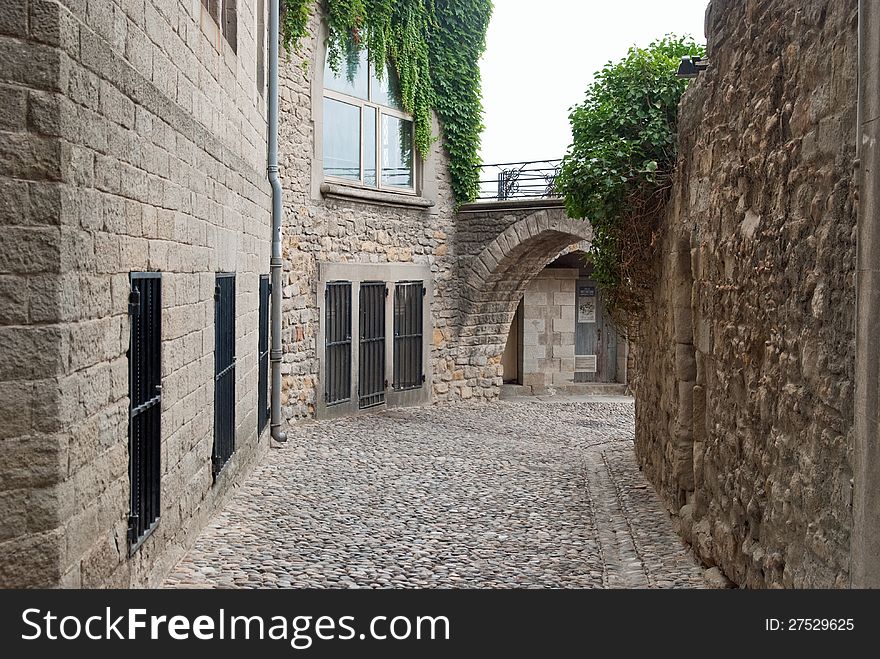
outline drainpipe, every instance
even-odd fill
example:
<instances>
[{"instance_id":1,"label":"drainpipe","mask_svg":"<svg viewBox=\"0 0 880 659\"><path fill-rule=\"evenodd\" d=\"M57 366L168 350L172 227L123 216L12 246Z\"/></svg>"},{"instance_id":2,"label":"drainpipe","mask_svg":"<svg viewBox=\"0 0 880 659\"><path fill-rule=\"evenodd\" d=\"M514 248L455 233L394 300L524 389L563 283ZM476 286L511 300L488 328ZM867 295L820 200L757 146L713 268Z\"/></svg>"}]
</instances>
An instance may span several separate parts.
<instances>
[{"instance_id":1,"label":"drainpipe","mask_svg":"<svg viewBox=\"0 0 880 659\"><path fill-rule=\"evenodd\" d=\"M270 405L271 425L271 438L278 442L287 442L287 435L282 430L281 407L281 364L283 355L281 335L282 301L281 273L282 267L282 188L278 170L278 117L279 113L278 92L279 27L280 17L279 0L269 0L268 47L268 106L267 110L268 138L268 159L267 174L272 190L272 236L270 270L271 294L271 338L270 355L271 377L271 401Z\"/></svg>"}]
</instances>

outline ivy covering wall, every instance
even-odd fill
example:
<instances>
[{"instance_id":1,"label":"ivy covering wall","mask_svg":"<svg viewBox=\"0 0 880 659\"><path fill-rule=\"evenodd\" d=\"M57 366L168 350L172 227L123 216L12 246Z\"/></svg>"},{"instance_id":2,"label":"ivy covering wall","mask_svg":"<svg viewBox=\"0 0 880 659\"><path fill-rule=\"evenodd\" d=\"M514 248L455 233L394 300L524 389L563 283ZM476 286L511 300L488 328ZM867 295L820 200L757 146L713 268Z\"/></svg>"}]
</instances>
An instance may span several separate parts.
<instances>
[{"instance_id":1,"label":"ivy covering wall","mask_svg":"<svg viewBox=\"0 0 880 659\"><path fill-rule=\"evenodd\" d=\"M492 0L285 0L282 18L282 41L288 51L295 51L308 33L309 16L314 9L320 8L329 28L327 51L331 67L337 72L356 65L359 53L366 48L376 71L384 71L386 61L399 76L403 108L413 116L416 148L422 158L427 154L435 138L432 132L432 110L436 112L441 124L444 145L449 157L453 189L456 201L461 204L473 201L478 194L480 140L483 127L479 61L485 49L485 38L492 10Z\"/></svg>"}]
</instances>

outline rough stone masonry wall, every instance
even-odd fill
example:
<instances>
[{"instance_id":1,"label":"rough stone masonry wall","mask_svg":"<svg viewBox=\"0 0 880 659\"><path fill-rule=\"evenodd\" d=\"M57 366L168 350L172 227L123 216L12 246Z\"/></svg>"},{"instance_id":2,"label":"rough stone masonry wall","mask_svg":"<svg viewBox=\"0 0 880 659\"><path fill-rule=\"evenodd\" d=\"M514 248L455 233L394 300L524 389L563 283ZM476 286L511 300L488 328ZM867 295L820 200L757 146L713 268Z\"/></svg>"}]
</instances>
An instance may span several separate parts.
<instances>
[{"instance_id":1,"label":"rough stone masonry wall","mask_svg":"<svg viewBox=\"0 0 880 659\"><path fill-rule=\"evenodd\" d=\"M319 12L313 10L309 38L299 51L282 60L280 99L281 110L280 161L285 193L284 213L283 334L283 415L289 420L313 417L319 388L319 348L317 340L320 319L317 296L319 262L345 263L413 263L430 265L434 280L433 335L425 338L433 343L430 368L434 369L435 398L446 399L450 390L444 379L449 371L446 356L455 326L457 291L453 251L454 203L442 141L436 141L426 159L424 188L435 203L431 209L379 204L345 198L325 198L313 185L313 174L321 179L320 164L315 162L315 140L322 140L321 116L315 116L313 95L321 96L325 51ZM435 136L440 132L435 122Z\"/></svg>"},{"instance_id":2,"label":"rough stone masonry wall","mask_svg":"<svg viewBox=\"0 0 880 659\"><path fill-rule=\"evenodd\" d=\"M856 0L714 0L707 15L710 67L687 93L680 109L679 162L675 188L663 229L654 300L645 317L636 346L637 452L642 467L680 519L682 533L705 561L719 566L733 581L746 586L838 587L847 585L851 515L851 459L853 416L855 219L853 177L857 43Z\"/></svg>"},{"instance_id":3,"label":"rough stone masonry wall","mask_svg":"<svg viewBox=\"0 0 880 659\"><path fill-rule=\"evenodd\" d=\"M256 438L258 274L268 271L270 226L268 187L264 179L265 135L264 106L256 88L255 3L238 2L238 55L216 36L216 25L203 15L200 0L25 0L0 3L0 204L3 230L0 234L0 413L0 498L0 585L121 586L155 584L176 560L265 443ZM162 516L155 533L128 558L128 272L162 270ZM237 453L216 484L212 485L214 272L237 271Z\"/></svg>"}]
</instances>

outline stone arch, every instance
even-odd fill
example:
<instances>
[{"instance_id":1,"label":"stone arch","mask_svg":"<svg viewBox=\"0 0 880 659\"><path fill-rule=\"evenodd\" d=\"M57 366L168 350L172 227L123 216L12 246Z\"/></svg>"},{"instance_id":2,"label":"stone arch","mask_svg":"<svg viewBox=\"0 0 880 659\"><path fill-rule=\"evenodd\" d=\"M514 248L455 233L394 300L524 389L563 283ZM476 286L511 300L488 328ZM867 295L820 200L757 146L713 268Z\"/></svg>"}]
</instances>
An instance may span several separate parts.
<instances>
[{"instance_id":1,"label":"stone arch","mask_svg":"<svg viewBox=\"0 0 880 659\"><path fill-rule=\"evenodd\" d=\"M462 271L462 284L459 320L459 338L456 366L463 370L460 386L464 391L464 399L478 392L488 398L497 397L502 383L501 360L517 306L527 287L542 270L561 255L575 251L588 251L592 242L593 232L589 221L568 219L563 208L539 211L513 223L488 244L477 256L471 258Z\"/></svg>"}]
</instances>

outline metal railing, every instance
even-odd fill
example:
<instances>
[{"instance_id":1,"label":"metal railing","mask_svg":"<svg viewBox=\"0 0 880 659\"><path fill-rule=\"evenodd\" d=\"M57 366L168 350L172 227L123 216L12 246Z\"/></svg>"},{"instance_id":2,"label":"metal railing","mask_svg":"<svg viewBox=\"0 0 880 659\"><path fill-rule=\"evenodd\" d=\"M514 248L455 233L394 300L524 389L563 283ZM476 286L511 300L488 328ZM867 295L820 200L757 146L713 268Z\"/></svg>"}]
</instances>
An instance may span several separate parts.
<instances>
[{"instance_id":1,"label":"metal railing","mask_svg":"<svg viewBox=\"0 0 880 659\"><path fill-rule=\"evenodd\" d=\"M480 165L480 189L478 201L502 201L514 199L525 199L556 198L555 183L561 163L561 159L491 164Z\"/></svg>"}]
</instances>

